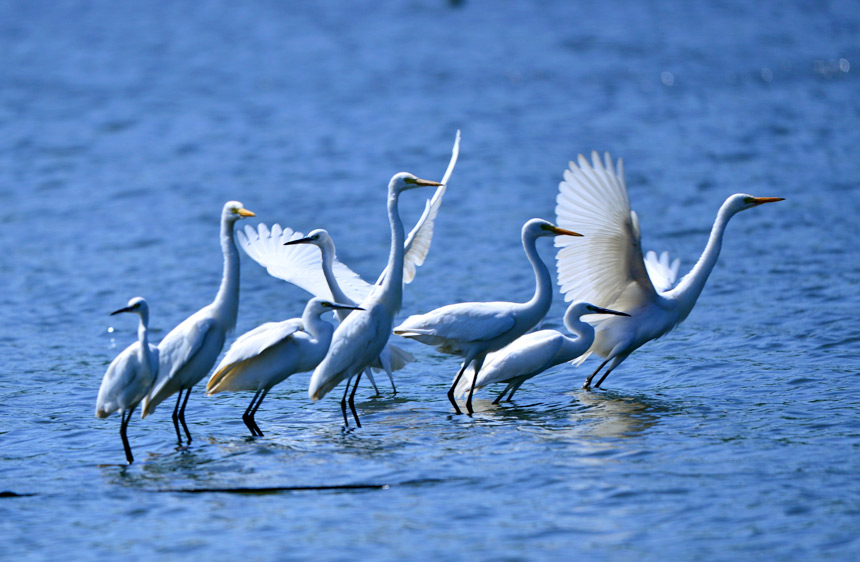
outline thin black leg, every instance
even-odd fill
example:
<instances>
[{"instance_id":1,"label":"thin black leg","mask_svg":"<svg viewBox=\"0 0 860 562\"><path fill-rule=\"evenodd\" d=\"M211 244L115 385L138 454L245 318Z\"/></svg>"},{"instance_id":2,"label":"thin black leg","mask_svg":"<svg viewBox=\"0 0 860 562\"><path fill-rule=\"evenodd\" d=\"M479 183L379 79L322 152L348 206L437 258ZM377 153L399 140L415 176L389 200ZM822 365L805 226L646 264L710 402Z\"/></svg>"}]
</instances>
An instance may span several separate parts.
<instances>
[{"instance_id":1,"label":"thin black leg","mask_svg":"<svg viewBox=\"0 0 860 562\"><path fill-rule=\"evenodd\" d=\"M512 388L512 384L508 383L504 390L501 392L493 402L493 404L498 404L509 390Z\"/></svg>"},{"instance_id":2,"label":"thin black leg","mask_svg":"<svg viewBox=\"0 0 860 562\"><path fill-rule=\"evenodd\" d=\"M268 388L263 390L253 409L250 414L250 419L256 431L258 436L263 436L263 433L260 429L255 420L255 416L263 400L268 393L269 389Z\"/></svg>"},{"instance_id":3,"label":"thin black leg","mask_svg":"<svg viewBox=\"0 0 860 562\"><path fill-rule=\"evenodd\" d=\"M352 378L348 378L346 384L344 393L341 402L341 407L344 420L346 428L350 426L349 425L346 411L347 397L350 385Z\"/></svg>"},{"instance_id":4,"label":"thin black leg","mask_svg":"<svg viewBox=\"0 0 860 562\"><path fill-rule=\"evenodd\" d=\"M132 464L134 460L127 436L127 427L134 409L133 407L126 412L122 412L121 417L121 424L120 433L124 448L127 461L128 464Z\"/></svg>"},{"instance_id":5,"label":"thin black leg","mask_svg":"<svg viewBox=\"0 0 860 562\"><path fill-rule=\"evenodd\" d=\"M454 380L447 394L450 402L454 408L457 415L463 414L459 407L454 398L455 392L456 387L464 372L467 366L471 359L467 359L469 360L465 360L462 366Z\"/></svg>"},{"instance_id":6,"label":"thin black leg","mask_svg":"<svg viewBox=\"0 0 860 562\"><path fill-rule=\"evenodd\" d=\"M589 389L591 385L592 380L597 374L610 360L608 357L604 362L602 362L598 368L588 377L582 387L584 389ZM598 385L599 387L599 382Z\"/></svg>"},{"instance_id":7,"label":"thin black leg","mask_svg":"<svg viewBox=\"0 0 860 562\"><path fill-rule=\"evenodd\" d=\"M608 369L606 371L594 386L596 387L594 388L598 388L600 387L602 383L607 377L614 369L617 365L613 365Z\"/></svg>"},{"instance_id":8,"label":"thin black leg","mask_svg":"<svg viewBox=\"0 0 860 562\"><path fill-rule=\"evenodd\" d=\"M355 419L356 425L359 429L362 426L358 417L354 402L355 395L357 390L362 373L360 371L356 376L355 384L354 385L348 401L354 419Z\"/></svg>"},{"instance_id":9,"label":"thin black leg","mask_svg":"<svg viewBox=\"0 0 860 562\"><path fill-rule=\"evenodd\" d=\"M521 380L518 380L520 381L513 383L513 387L506 401L509 402L511 401L514 394L519 388L523 383L525 379Z\"/></svg>"},{"instance_id":10,"label":"thin black leg","mask_svg":"<svg viewBox=\"0 0 860 562\"><path fill-rule=\"evenodd\" d=\"M476 383L478 376L480 370L483 364L485 356L482 356L474 361L474 375L467 400L466 404L467 408L467 412L469 416L472 416L474 412L472 406L472 401Z\"/></svg>"},{"instance_id":11,"label":"thin black leg","mask_svg":"<svg viewBox=\"0 0 860 562\"><path fill-rule=\"evenodd\" d=\"M191 392L191 388L188 388L184 399L178 415L179 419L186 434L188 445L192 440L191 435L185 420L185 409Z\"/></svg>"},{"instance_id":12,"label":"thin black leg","mask_svg":"<svg viewBox=\"0 0 860 562\"><path fill-rule=\"evenodd\" d=\"M253 436L256 436L256 432L254 426L252 412L254 405L262 391L260 388L255 394L250 403L242 415L242 420Z\"/></svg>"},{"instance_id":13,"label":"thin black leg","mask_svg":"<svg viewBox=\"0 0 860 562\"><path fill-rule=\"evenodd\" d=\"M181 388L177 394L177 401L173 412L172 417L173 422L179 444L181 445L182 441L179 425L178 419L179 419L178 413L181 403L183 391Z\"/></svg>"}]
</instances>

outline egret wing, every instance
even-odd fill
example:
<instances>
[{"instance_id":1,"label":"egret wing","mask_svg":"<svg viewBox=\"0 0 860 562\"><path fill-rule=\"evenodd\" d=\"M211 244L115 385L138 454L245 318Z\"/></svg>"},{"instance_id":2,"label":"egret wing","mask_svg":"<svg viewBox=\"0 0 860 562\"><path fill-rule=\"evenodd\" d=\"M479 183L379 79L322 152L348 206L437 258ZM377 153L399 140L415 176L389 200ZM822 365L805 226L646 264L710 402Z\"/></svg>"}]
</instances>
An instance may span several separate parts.
<instances>
[{"instance_id":1,"label":"egret wing","mask_svg":"<svg viewBox=\"0 0 860 562\"><path fill-rule=\"evenodd\" d=\"M458 160L460 139L461 135L458 129L456 136L449 165L441 181L442 185L438 187L432 198L426 202L424 211L404 242L404 265L403 280L404 284L411 283L415 276L417 268L423 265L430 248L434 231L435 223L447 186L448 181ZM376 283L381 284L385 277L387 269L385 269Z\"/></svg>"},{"instance_id":2,"label":"egret wing","mask_svg":"<svg viewBox=\"0 0 860 562\"><path fill-rule=\"evenodd\" d=\"M644 263L648 274L655 288L659 292L664 292L670 290L675 284L679 270L680 264L680 259L676 258L670 263L669 255L667 251L662 252L659 257L654 251L650 250L645 255Z\"/></svg>"},{"instance_id":3,"label":"egret wing","mask_svg":"<svg viewBox=\"0 0 860 562\"><path fill-rule=\"evenodd\" d=\"M240 336L232 345L216 370L220 370L223 366L243 361L255 357L274 345L288 338L304 328L301 319L296 318L279 322L268 322Z\"/></svg>"},{"instance_id":4,"label":"egret wing","mask_svg":"<svg viewBox=\"0 0 860 562\"><path fill-rule=\"evenodd\" d=\"M462 303L445 306L425 314L411 316L395 329L393 333L407 337L413 335L427 335L460 342L474 342L495 339L513 328L516 322L507 308L501 306L509 303Z\"/></svg>"},{"instance_id":5,"label":"egret wing","mask_svg":"<svg viewBox=\"0 0 860 562\"><path fill-rule=\"evenodd\" d=\"M270 229L264 224L259 224L256 230L248 224L243 230L237 230L237 238L240 246L255 261L267 269L269 274L299 287L315 296L331 300L332 295L324 276L320 249L310 244L299 244L284 246L285 242L302 238L304 234L276 224ZM371 286L345 265L335 258L333 265L333 270L339 285L346 295L356 302L361 302L370 292Z\"/></svg>"},{"instance_id":6,"label":"egret wing","mask_svg":"<svg viewBox=\"0 0 860 562\"><path fill-rule=\"evenodd\" d=\"M556 210L558 226L584 234L582 238L557 237L555 243L559 249L556 257L559 283L567 301L583 300L605 307L624 307L620 310L633 308L658 297L654 286L648 275L642 255L638 219L635 213L631 211L623 173L623 164L620 158L614 170L611 158L607 152L603 163L594 151L591 166L581 154L577 163L571 162L559 187Z\"/></svg>"}]
</instances>

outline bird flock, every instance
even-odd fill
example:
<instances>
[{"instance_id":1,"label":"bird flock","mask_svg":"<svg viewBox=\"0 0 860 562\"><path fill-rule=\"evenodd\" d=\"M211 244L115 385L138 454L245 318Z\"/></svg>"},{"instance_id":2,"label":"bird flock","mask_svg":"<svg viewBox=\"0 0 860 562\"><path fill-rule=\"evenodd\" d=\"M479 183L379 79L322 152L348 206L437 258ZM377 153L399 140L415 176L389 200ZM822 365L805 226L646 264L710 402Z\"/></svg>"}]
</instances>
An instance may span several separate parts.
<instances>
[{"instance_id":1,"label":"bird flock","mask_svg":"<svg viewBox=\"0 0 860 562\"><path fill-rule=\"evenodd\" d=\"M254 396L241 417L253 437L264 435L254 417L269 390L295 373L312 372L308 392L311 400L318 400L345 381L340 405L345 425L349 427L348 407L356 426L362 427L353 401L363 375L379 393L373 373L385 372L395 394L394 373L416 360L409 352L388 341L392 334L433 346L440 352L463 358L447 394L455 413L462 414L457 398L465 398L465 410L471 417L474 392L496 382L507 384L493 403L509 400L525 381L563 362L579 365L593 353L604 359L582 386L589 390L596 375L604 370L595 388L638 347L667 333L688 316L717 260L727 223L737 212L783 199L734 193L719 209L704 251L690 272L676 283L680 261L670 261L667 253L642 252L638 216L630 208L622 162L593 152L591 162L581 155L566 169L557 194L556 224L537 218L525 221L521 241L535 278L535 294L525 302L472 302L452 304L409 317L396 327L394 321L402 305L404 285L410 283L428 254L442 200L459 155L460 134L458 130L449 165L440 183L402 172L394 175L388 185L387 213L392 233L388 263L374 285L365 281L337 259L334 241L326 230L316 229L306 235L278 225L236 228L236 221L256 216L237 201L227 202L222 209L220 238L224 261L221 283L214 300L172 329L156 347L148 338L149 305L139 296L111 314L132 313L139 315L138 339L110 362L99 389L95 416L103 418L118 410L121 415L120 434L128 464L134 461L126 431L133 412L140 403L144 419L163 401L177 394L172 416L178 442L193 440L184 415L192 388L212 371L206 386L207 396L227 391L252 391ZM217 360L238 317L240 248L272 275L313 294L300 317L262 325L236 338L216 367ZM569 304L562 322L574 338L555 330L535 330L549 311L553 294L551 274L536 249L539 237L554 239L559 286ZM407 235L397 207L402 193L428 187L436 187L417 223ZM328 312L335 312L337 328L322 317Z\"/></svg>"}]
</instances>

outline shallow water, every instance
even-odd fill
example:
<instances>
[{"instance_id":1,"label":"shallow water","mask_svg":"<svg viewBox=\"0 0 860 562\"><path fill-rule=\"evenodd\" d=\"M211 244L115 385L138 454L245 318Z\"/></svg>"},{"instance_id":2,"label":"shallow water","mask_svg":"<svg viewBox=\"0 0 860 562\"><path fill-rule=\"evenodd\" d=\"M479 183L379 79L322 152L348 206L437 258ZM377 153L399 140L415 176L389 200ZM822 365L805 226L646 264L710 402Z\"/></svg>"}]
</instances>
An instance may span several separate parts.
<instances>
[{"instance_id":1,"label":"shallow water","mask_svg":"<svg viewBox=\"0 0 860 562\"><path fill-rule=\"evenodd\" d=\"M2 271L0 342L0 489L34 496L0 499L3 557L53 559L84 553L94 559L193 555L202 558L555 558L579 554L594 559L848 559L858 555L860 424L857 234L859 11L849 2L750 7L743 3L689 6L672 2L522 5L423 1L359 9L336 1L296 7L273 3L51 3L6 2L0 12L0 168ZM401 169L432 179L442 176L456 128L463 129L461 156L440 215L430 257L406 292L402 317L456 301L527 299L533 282L519 242L519 227L531 216L552 218L557 185L568 159L596 148L624 157L631 200L641 219L645 249L668 250L688 269L699 255L719 204L734 191L787 199L734 217L717 266L694 312L675 332L640 349L594 393L576 390L595 364L557 368L523 386L513 404L492 406L493 389L480 392L475 418L453 416L444 394L458 362L417 344L399 342L419 358L397 376L399 394L359 398L363 429L344 432L335 396L311 404L306 395L308 375L297 375L272 391L256 417L266 436L251 440L240 418L251 394L205 396L198 387L187 407L194 443L177 448L166 403L151 419L132 421L129 432L138 462L123 467L118 418L94 419L94 399L106 366L135 336L135 319L107 315L136 294L148 297L155 340L215 295L219 278L218 215L224 200L239 199L266 223L279 222L304 231L325 226L339 243L339 257L367 278L375 280L388 254L385 185ZM306 297L244 258L238 334L262 323L299 315ZM381 489L189 495L181 489L334 485L371 484ZM411 225L424 205L414 191L401 198L405 222ZM558 295L544 326L558 328L565 304ZM539 251L551 263L552 244L541 240Z\"/></svg>"}]
</instances>

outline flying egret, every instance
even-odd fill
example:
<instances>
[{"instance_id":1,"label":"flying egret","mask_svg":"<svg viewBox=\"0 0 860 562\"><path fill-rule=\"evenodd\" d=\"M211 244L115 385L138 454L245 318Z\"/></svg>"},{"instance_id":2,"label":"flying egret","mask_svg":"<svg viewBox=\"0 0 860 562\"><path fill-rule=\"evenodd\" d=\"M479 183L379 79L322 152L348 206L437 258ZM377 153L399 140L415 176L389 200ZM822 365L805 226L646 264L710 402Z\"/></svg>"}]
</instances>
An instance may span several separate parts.
<instances>
[{"instance_id":1,"label":"flying egret","mask_svg":"<svg viewBox=\"0 0 860 562\"><path fill-rule=\"evenodd\" d=\"M463 356L464 361L448 392L448 396L458 415L461 411L454 398L455 389L466 368L474 362L475 372L479 373L487 353L501 349L536 326L549 310L552 298L552 283L548 269L541 259L536 248L536 240L541 237L564 235L569 236L583 236L576 232L558 227L543 219L531 219L523 225L521 236L526 255L534 270L536 285L534 296L527 303L501 302L470 302L447 305L424 314L411 316L394 329L394 333L436 347L440 352ZM472 396L475 390L473 385L466 403L468 414L472 415Z\"/></svg>"},{"instance_id":2,"label":"flying egret","mask_svg":"<svg viewBox=\"0 0 860 562\"><path fill-rule=\"evenodd\" d=\"M563 320L567 329L578 337L571 338L558 331L549 329L527 333L503 348L487 355L479 377L474 383L475 388L479 389L493 383L506 382L507 386L492 403L498 404L509 391L507 401L511 400L514 394L525 381L555 366L578 358L590 347L594 339L594 329L589 323L582 321L580 317L584 315L605 314L629 316L625 313L603 308L584 302L574 302L568 307ZM468 392L474 379L474 370L467 370L456 389L455 394L461 396Z\"/></svg>"},{"instance_id":3,"label":"flying egret","mask_svg":"<svg viewBox=\"0 0 860 562\"><path fill-rule=\"evenodd\" d=\"M255 415L266 395L272 387L294 374L309 371L315 368L324 357L328 349L334 328L330 323L322 320L321 315L327 311L360 310L353 306L335 303L319 298L312 298L307 304L301 317L278 322L266 323L240 336L232 345L208 381L207 396L226 391L253 390L257 392L241 418L253 435L264 435L255 421Z\"/></svg>"},{"instance_id":4,"label":"flying egret","mask_svg":"<svg viewBox=\"0 0 860 562\"><path fill-rule=\"evenodd\" d=\"M158 377L150 392L143 402L142 418L151 414L157 405L174 393L179 393L173 413L173 421L178 439L181 444L179 425L180 421L190 444L192 438L186 423L184 414L191 388L207 375L221 351L228 331L235 327L238 309L240 274L240 260L234 237L234 223L242 218L256 216L252 211L246 210L240 202L230 201L224 205L221 216L221 243L224 259L224 265L221 283L214 301L189 317L167 334L159 344L160 362Z\"/></svg>"},{"instance_id":5,"label":"flying egret","mask_svg":"<svg viewBox=\"0 0 860 562\"><path fill-rule=\"evenodd\" d=\"M391 245L388 263L383 273L381 284L374 286L371 292L360 304L361 310L353 311L335 330L329 350L322 362L315 369L310 382L309 395L312 400L319 400L342 381L357 375L354 388L349 398L349 404L357 425L361 426L354 405L354 395L363 370L378 358L390 336L394 317L402 303L404 268L404 228L399 215L398 206L400 194L407 190L425 186L441 186L442 183L420 179L409 173L401 172L391 178L388 188L388 212L391 231ZM341 402L344 419L347 424L346 391Z\"/></svg>"},{"instance_id":6,"label":"flying egret","mask_svg":"<svg viewBox=\"0 0 860 562\"><path fill-rule=\"evenodd\" d=\"M318 229L305 235L274 223L271 230L264 224L259 224L256 230L249 225L237 232L239 245L251 258L267 269L269 274L304 289L315 296L341 303L356 305L367 297L373 287L337 259L334 241L326 230ZM460 134L458 129L449 165L433 197L427 201L424 212L406 238L404 260L404 283L410 283L414 278L417 267L423 264L431 244L435 223L449 179L455 167L459 154ZM370 365L373 369L385 371L396 394L396 388L393 378L393 372L414 361L414 357L406 351L390 343L383 348L378 359ZM378 393L371 369L365 369L368 378ZM349 311L337 312L337 316L340 322L348 315ZM320 248L318 252L302 244L311 244ZM377 285L383 280L380 276Z\"/></svg>"},{"instance_id":7,"label":"flying egret","mask_svg":"<svg viewBox=\"0 0 860 562\"><path fill-rule=\"evenodd\" d=\"M736 213L759 205L784 200L778 197L755 197L745 194L735 194L728 197L718 211L706 248L692 270L672 289L678 270L678 261L670 266L665 252L659 260L651 251L643 260L638 217L630 208L621 158L613 170L611 156L606 152L603 163L594 151L591 166L581 154L577 164L571 162L559 187L556 211L559 225L575 225L587 236L583 244L570 244L560 239L556 243L560 248L557 254L558 281L567 301L588 301L604 307L629 313L632 318L610 317L597 322L594 342L578 363L594 353L606 359L585 381L583 388L589 388L594 377L608 363L608 367L594 387L599 387L608 374L644 343L663 336L688 316L718 258L726 225Z\"/></svg>"},{"instance_id":8,"label":"flying egret","mask_svg":"<svg viewBox=\"0 0 860 562\"><path fill-rule=\"evenodd\" d=\"M112 312L111 316L122 313L134 313L139 315L138 341L125 348L110 364L102 380L98 395L96 407L96 417L105 418L118 409L121 414L121 423L120 432L127 460L130 465L134 460L127 436L127 427L134 409L149 391L158 371L158 348L148 342L148 328L149 310L146 300L140 296L131 299L126 307Z\"/></svg>"}]
</instances>

